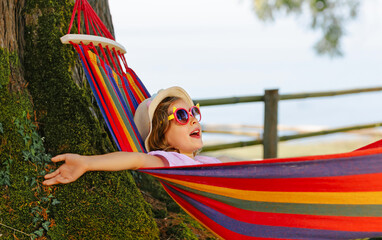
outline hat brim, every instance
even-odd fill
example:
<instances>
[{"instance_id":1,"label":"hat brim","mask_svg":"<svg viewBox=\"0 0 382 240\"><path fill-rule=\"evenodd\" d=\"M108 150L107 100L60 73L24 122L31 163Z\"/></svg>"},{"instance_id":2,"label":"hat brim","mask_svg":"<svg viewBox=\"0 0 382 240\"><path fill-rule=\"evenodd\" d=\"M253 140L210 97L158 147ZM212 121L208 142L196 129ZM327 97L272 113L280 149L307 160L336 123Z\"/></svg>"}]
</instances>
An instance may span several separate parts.
<instances>
[{"instance_id":1,"label":"hat brim","mask_svg":"<svg viewBox=\"0 0 382 240\"><path fill-rule=\"evenodd\" d=\"M148 140L152 132L152 121L154 113L157 107L165 98L170 97L177 97L183 100L188 104L192 105L194 104L191 98L188 94L183 88L176 86L165 89L161 90L157 93L157 94L152 100L148 108L149 124L149 132L145 140L144 139L146 149L149 153L150 150L148 144Z\"/></svg>"}]
</instances>

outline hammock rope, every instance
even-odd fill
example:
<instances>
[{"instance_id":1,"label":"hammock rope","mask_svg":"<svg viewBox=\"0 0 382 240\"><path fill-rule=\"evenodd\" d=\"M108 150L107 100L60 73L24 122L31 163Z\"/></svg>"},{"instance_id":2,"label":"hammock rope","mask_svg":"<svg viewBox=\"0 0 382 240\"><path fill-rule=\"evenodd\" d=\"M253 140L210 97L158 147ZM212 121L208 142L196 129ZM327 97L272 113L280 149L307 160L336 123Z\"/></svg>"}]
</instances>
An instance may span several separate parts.
<instances>
[{"instance_id":1,"label":"hammock rope","mask_svg":"<svg viewBox=\"0 0 382 240\"><path fill-rule=\"evenodd\" d=\"M142 140L133 121L133 116L139 103L151 96L136 74L128 66L126 60L120 50L116 50L114 46L109 47L108 44L97 43L97 47L85 36L95 36L107 38L111 42L115 41L111 34L104 25L91 7L87 1L80 0L76 1L68 31L68 35L62 37L69 37L74 22L77 15L78 35L70 40L66 40L75 48L78 53L90 86L94 94L95 98L114 141L117 145L118 149L122 151L132 151L145 152L144 145ZM85 29L85 33L81 33L81 24ZM85 40L80 40L82 36Z\"/></svg>"},{"instance_id":2,"label":"hammock rope","mask_svg":"<svg viewBox=\"0 0 382 240\"><path fill-rule=\"evenodd\" d=\"M292 158L203 165L139 170L157 178L167 192L183 209L217 236L224 239L352 239L382 236L382 140L349 153ZM124 47L118 44L86 0L76 0L67 35L61 39L63 43L70 43L78 53L91 89L114 141L120 151L145 152L144 145L133 120L134 113L139 104L150 95L138 76L128 65L124 55ZM78 37L72 37L71 30L77 16ZM72 40L63 40L66 37ZM81 32L84 27L85 34Z\"/></svg>"}]
</instances>

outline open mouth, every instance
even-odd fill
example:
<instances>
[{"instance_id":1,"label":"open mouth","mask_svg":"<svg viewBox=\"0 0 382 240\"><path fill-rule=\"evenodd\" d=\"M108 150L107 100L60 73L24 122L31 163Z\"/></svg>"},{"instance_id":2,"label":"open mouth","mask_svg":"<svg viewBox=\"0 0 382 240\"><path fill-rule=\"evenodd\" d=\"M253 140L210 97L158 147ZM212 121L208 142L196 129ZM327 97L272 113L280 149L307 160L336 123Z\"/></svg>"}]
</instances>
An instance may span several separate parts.
<instances>
[{"instance_id":1,"label":"open mouth","mask_svg":"<svg viewBox=\"0 0 382 240\"><path fill-rule=\"evenodd\" d=\"M200 135L201 131L198 129L196 130L195 130L192 132L191 132L190 136L193 137L200 137Z\"/></svg>"}]
</instances>

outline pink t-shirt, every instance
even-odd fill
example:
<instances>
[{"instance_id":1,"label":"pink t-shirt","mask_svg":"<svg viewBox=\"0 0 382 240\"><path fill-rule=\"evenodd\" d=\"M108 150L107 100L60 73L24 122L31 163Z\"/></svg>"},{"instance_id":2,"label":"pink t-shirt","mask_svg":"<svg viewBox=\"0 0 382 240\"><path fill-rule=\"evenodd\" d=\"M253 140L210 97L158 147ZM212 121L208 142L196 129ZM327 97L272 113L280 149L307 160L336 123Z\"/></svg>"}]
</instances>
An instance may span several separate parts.
<instances>
[{"instance_id":1,"label":"pink t-shirt","mask_svg":"<svg viewBox=\"0 0 382 240\"><path fill-rule=\"evenodd\" d=\"M156 151L152 151L148 153L150 155L157 156L167 161L170 167L174 166L178 166L195 165L204 164L221 163L221 161L217 159L212 157L202 156L197 155L193 159L183 154L178 153L176 152Z\"/></svg>"}]
</instances>

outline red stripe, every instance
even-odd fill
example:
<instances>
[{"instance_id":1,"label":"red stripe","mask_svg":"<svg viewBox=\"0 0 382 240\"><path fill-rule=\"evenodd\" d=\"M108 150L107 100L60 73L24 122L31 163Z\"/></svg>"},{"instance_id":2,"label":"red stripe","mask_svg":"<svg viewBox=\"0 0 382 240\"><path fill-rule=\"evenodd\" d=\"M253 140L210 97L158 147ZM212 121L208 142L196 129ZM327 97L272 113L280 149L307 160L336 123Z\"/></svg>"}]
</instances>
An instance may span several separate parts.
<instances>
[{"instance_id":1,"label":"red stripe","mask_svg":"<svg viewBox=\"0 0 382 240\"><path fill-rule=\"evenodd\" d=\"M80 56L84 63L89 73L94 86L97 92L98 93L93 93L101 96L100 89L97 88L97 85L93 77L92 73L91 75L92 70L88 68L90 67L88 66L92 64L87 64L88 61L90 61L90 60L86 60L86 57L79 48L78 44L76 44L72 43L72 44L80 55ZM118 132L115 124L114 121L109 121L110 125L111 126L116 138L117 138L118 143L121 143L121 138ZM101 103L105 113L107 115L107 119L111 119L110 112L109 112L105 102L104 102L103 98L100 98ZM84 45L82 45L83 48L88 58L87 52L89 49ZM121 148L123 147L121 146L120 146Z\"/></svg>"},{"instance_id":2,"label":"red stripe","mask_svg":"<svg viewBox=\"0 0 382 240\"><path fill-rule=\"evenodd\" d=\"M275 163L290 162L301 162L306 161L325 160L337 158L347 158L360 156L364 156L382 153L382 148L370 148L372 149L368 149L356 151L345 153L325 155L306 156L290 158L281 158L269 159L258 161L250 161L228 162L220 164L218 165L220 166L234 166L238 165L239 166L245 164L254 164L252 165L261 164ZM217 165L215 164L203 164L204 167ZM182 168L189 168L189 166L178 166L177 168L181 169ZM149 169L151 168L146 168Z\"/></svg>"},{"instance_id":3,"label":"red stripe","mask_svg":"<svg viewBox=\"0 0 382 240\"><path fill-rule=\"evenodd\" d=\"M99 46L99 50L100 49L103 56L103 59L109 67L111 66L109 62L107 56L106 58L106 54L101 44L97 45Z\"/></svg>"},{"instance_id":4,"label":"red stripe","mask_svg":"<svg viewBox=\"0 0 382 240\"><path fill-rule=\"evenodd\" d=\"M262 163L273 162L271 163L280 162L303 161L319 160L323 160L335 158L342 158L360 156L370 155L380 153L382 153L382 148L370 148L372 149L367 149L345 153L333 154L326 155L306 156L290 158L278 159L269 159L261 161Z\"/></svg>"},{"instance_id":5,"label":"red stripe","mask_svg":"<svg viewBox=\"0 0 382 240\"><path fill-rule=\"evenodd\" d=\"M143 88L143 87L137 79L137 76L135 72L130 68L129 67L126 71L130 73L133 78L136 85L137 86L138 86L141 92L142 92L146 99L147 98L149 97L146 92Z\"/></svg>"},{"instance_id":6,"label":"red stripe","mask_svg":"<svg viewBox=\"0 0 382 240\"><path fill-rule=\"evenodd\" d=\"M170 186L178 191L203 204L223 214L240 221L259 225L278 226L287 227L304 228L325 230L346 231L374 232L378 232L382 231L382 218L378 217L367 217L323 216L296 214L270 213L250 211L237 208L187 191L185 191L174 186Z\"/></svg>"},{"instance_id":7,"label":"red stripe","mask_svg":"<svg viewBox=\"0 0 382 240\"><path fill-rule=\"evenodd\" d=\"M115 63L114 58L108 46L104 47L106 48L108 55L109 55L114 67L115 72L121 72L121 71L117 66Z\"/></svg>"},{"instance_id":8,"label":"red stripe","mask_svg":"<svg viewBox=\"0 0 382 240\"><path fill-rule=\"evenodd\" d=\"M262 238L246 236L241 234L236 233L225 228L213 221L186 201L175 194L169 190L163 183L163 186L169 195L181 206L190 214L214 233L218 235L224 239L238 239L243 240L247 239L252 240L270 240L274 239L277 240L274 238Z\"/></svg>"},{"instance_id":9,"label":"red stripe","mask_svg":"<svg viewBox=\"0 0 382 240\"><path fill-rule=\"evenodd\" d=\"M136 136L138 144L138 146L136 146L136 148L142 150L142 152L145 152L145 149L140 142L137 137L139 133L140 132L135 131L135 129L132 125L136 123L133 123L132 119L129 118L127 112L126 114L126 110L122 107L122 103L123 99L119 99L119 97L117 96L119 100L121 106L123 110L125 115L128 122L128 126L131 126L131 130L133 130L134 134L134 136ZM100 59L101 62L103 67L105 72L107 72L104 66L103 66L104 62ZM114 78L114 76L113 74L113 79L109 79L111 82L114 79L115 83L118 85ZM127 95L127 100L130 101L132 100L129 97L129 95ZM119 89L114 89L114 87L113 86L114 91L119 91ZM122 76L118 73L115 73L120 77ZM123 78L121 82L124 83ZM128 144L130 148L131 148L130 144Z\"/></svg>"},{"instance_id":10,"label":"red stripe","mask_svg":"<svg viewBox=\"0 0 382 240\"><path fill-rule=\"evenodd\" d=\"M127 76L127 72L126 74L126 82L128 85L128 87L136 100L139 101L140 97L138 95L136 91L132 85L132 84L129 80ZM134 109L133 112L134 114L135 112L134 106L132 109ZM131 76L130 73L129 75Z\"/></svg>"},{"instance_id":11,"label":"red stripe","mask_svg":"<svg viewBox=\"0 0 382 240\"><path fill-rule=\"evenodd\" d=\"M354 151L366 150L364 149L378 148L382 148L382 139L380 140L365 146Z\"/></svg>"},{"instance_id":12,"label":"red stripe","mask_svg":"<svg viewBox=\"0 0 382 240\"><path fill-rule=\"evenodd\" d=\"M135 108L127 88L126 83L127 80L125 81L123 77L124 77L123 75L119 75L121 83L122 83L122 88L126 96L129 106L130 110L132 113L133 115L135 112ZM124 74L126 78L127 79L126 73L124 73Z\"/></svg>"},{"instance_id":13,"label":"red stripe","mask_svg":"<svg viewBox=\"0 0 382 240\"><path fill-rule=\"evenodd\" d=\"M123 55L119 50L118 53L120 59L121 59L124 65L125 69L125 70L129 68L128 67L126 60Z\"/></svg>"},{"instance_id":14,"label":"red stripe","mask_svg":"<svg viewBox=\"0 0 382 240\"><path fill-rule=\"evenodd\" d=\"M112 127L114 134L117 139L117 140L120 145L121 150L125 149L125 147L124 143L122 139L122 136L115 121L114 120L115 115L112 108L111 109L108 100L107 95L105 95L105 90L102 86L102 84L96 84L101 82L98 75L93 73L97 72L96 71L94 66L90 58L88 53L89 49L86 45L82 44L87 62L89 62L89 65L91 69L88 73L92 74L92 72L95 79L92 77L93 84L97 90L97 95L100 96L100 99L102 103L105 114L106 113L108 121ZM94 47L93 45L93 49L95 49Z\"/></svg>"},{"instance_id":15,"label":"red stripe","mask_svg":"<svg viewBox=\"0 0 382 240\"><path fill-rule=\"evenodd\" d=\"M154 173L149 173L157 177L163 177L171 179L201 184L236 189L241 190L264 191L293 192L359 192L382 191L382 173L367 174L361 175L342 176L330 177L300 178L290 178L268 179L244 178L224 178L212 177L196 176L178 175Z\"/></svg>"},{"instance_id":16,"label":"red stripe","mask_svg":"<svg viewBox=\"0 0 382 240\"><path fill-rule=\"evenodd\" d=\"M101 84L99 84L100 89L101 91L101 95L104 96L105 101L107 106L109 106L106 108L110 111L111 117L109 120L115 123L117 132L119 134L120 138L121 141L118 141L121 147L122 152L123 151L132 151L132 149L127 138L127 137L124 133L122 123L118 121L118 119L116 111L113 107L112 100L108 98L107 91L107 89ZM94 74L96 81L100 83L101 81L98 75ZM91 67L93 72L95 73L96 71L95 66L94 68L93 64L89 64ZM88 55L86 50L85 52L86 55L90 62L90 59Z\"/></svg>"}]
</instances>

